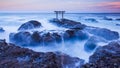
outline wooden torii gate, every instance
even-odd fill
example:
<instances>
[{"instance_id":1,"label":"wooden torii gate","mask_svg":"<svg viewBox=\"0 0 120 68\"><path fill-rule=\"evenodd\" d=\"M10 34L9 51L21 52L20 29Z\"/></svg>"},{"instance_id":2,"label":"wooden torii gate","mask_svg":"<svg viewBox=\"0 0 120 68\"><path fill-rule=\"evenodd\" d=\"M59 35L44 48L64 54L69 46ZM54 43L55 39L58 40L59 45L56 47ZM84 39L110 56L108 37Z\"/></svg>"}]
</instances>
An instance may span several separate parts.
<instances>
[{"instance_id":1,"label":"wooden torii gate","mask_svg":"<svg viewBox=\"0 0 120 68\"><path fill-rule=\"evenodd\" d=\"M64 17L64 15L65 11L54 11L56 15L56 19L63 19ZM59 16L61 13L61 18L59 18Z\"/></svg>"}]
</instances>

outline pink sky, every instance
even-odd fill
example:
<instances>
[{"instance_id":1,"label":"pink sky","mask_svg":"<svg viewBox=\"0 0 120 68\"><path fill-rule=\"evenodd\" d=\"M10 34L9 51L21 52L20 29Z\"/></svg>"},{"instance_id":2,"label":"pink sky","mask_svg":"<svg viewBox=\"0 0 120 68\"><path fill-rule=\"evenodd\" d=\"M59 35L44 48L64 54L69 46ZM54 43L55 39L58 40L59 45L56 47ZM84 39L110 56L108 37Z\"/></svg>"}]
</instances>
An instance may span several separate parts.
<instances>
[{"instance_id":1,"label":"pink sky","mask_svg":"<svg viewBox=\"0 0 120 68\"><path fill-rule=\"evenodd\" d=\"M48 11L60 10L64 10L72 12L120 12L120 1L116 0L96 0L98 1L94 0L0 0L0 11L46 11L50 12Z\"/></svg>"}]
</instances>

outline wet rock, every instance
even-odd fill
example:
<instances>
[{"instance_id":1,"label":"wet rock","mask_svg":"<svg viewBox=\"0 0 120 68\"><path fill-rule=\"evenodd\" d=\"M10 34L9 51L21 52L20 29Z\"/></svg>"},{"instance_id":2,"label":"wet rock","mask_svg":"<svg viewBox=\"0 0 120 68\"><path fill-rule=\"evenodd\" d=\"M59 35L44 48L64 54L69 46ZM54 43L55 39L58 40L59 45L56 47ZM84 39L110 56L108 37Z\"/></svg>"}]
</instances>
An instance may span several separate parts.
<instances>
[{"instance_id":1,"label":"wet rock","mask_svg":"<svg viewBox=\"0 0 120 68\"><path fill-rule=\"evenodd\" d=\"M42 38L39 33L40 32L36 31L32 33L34 34L31 35L30 45L38 45L42 42Z\"/></svg>"},{"instance_id":2,"label":"wet rock","mask_svg":"<svg viewBox=\"0 0 120 68\"><path fill-rule=\"evenodd\" d=\"M64 34L63 33L63 37L66 41L67 40L75 38L75 31L73 30L66 30Z\"/></svg>"},{"instance_id":3,"label":"wet rock","mask_svg":"<svg viewBox=\"0 0 120 68\"><path fill-rule=\"evenodd\" d=\"M48 45L52 45L53 46L57 44L57 43L61 43L63 38L65 42L66 41L77 40L75 39L80 40L84 40L88 38L89 37L87 33L83 31L78 29L79 30L75 29L71 29L69 30L63 31L62 33L49 31L48 32L40 31L42 32L35 31L32 33L25 31L20 32L16 33L11 33L9 36L11 42L18 45L27 46L32 46L43 45L47 46Z\"/></svg>"},{"instance_id":4,"label":"wet rock","mask_svg":"<svg viewBox=\"0 0 120 68\"><path fill-rule=\"evenodd\" d=\"M85 28L85 25L84 25L79 22L73 21L68 19L64 19L58 20L59 19L54 19L49 22L51 22L56 24L61 27L69 28L74 29L81 29Z\"/></svg>"},{"instance_id":5,"label":"wet rock","mask_svg":"<svg viewBox=\"0 0 120 68\"><path fill-rule=\"evenodd\" d=\"M29 45L31 38L30 39L31 35L29 32L19 32L17 33L11 33L9 36L10 41L15 44L23 46L25 46ZM28 42L28 40L29 40L29 41Z\"/></svg>"},{"instance_id":6,"label":"wet rock","mask_svg":"<svg viewBox=\"0 0 120 68\"><path fill-rule=\"evenodd\" d=\"M85 32L81 30L71 29L70 30L66 30L64 34L64 39L67 40L77 40L75 39L80 40L84 40L88 38L90 36Z\"/></svg>"},{"instance_id":7,"label":"wet rock","mask_svg":"<svg viewBox=\"0 0 120 68\"><path fill-rule=\"evenodd\" d=\"M104 42L108 42L107 41L100 37L92 36L90 37L89 38L86 42L84 46L84 50L87 52L93 52L96 48L97 46L98 48L97 44L98 46L98 43L102 42L106 43Z\"/></svg>"},{"instance_id":8,"label":"wet rock","mask_svg":"<svg viewBox=\"0 0 120 68\"><path fill-rule=\"evenodd\" d=\"M84 50L88 52L92 52L97 46L97 41L98 43L97 39L99 38L94 37L90 37L87 41L84 46Z\"/></svg>"},{"instance_id":9,"label":"wet rock","mask_svg":"<svg viewBox=\"0 0 120 68\"><path fill-rule=\"evenodd\" d=\"M87 34L88 33L83 30L79 30L75 32L76 39L77 38L80 40L84 40L89 38L89 35Z\"/></svg>"},{"instance_id":10,"label":"wet rock","mask_svg":"<svg viewBox=\"0 0 120 68\"><path fill-rule=\"evenodd\" d=\"M92 18L87 18L89 19L84 19L88 22L98 23L98 21L96 19Z\"/></svg>"},{"instance_id":11,"label":"wet rock","mask_svg":"<svg viewBox=\"0 0 120 68\"><path fill-rule=\"evenodd\" d=\"M30 20L32 21L29 21L21 25L18 30L26 30L30 29L39 28L42 26L40 22L34 20Z\"/></svg>"},{"instance_id":12,"label":"wet rock","mask_svg":"<svg viewBox=\"0 0 120 68\"><path fill-rule=\"evenodd\" d=\"M1 26L0 28L0 32L5 32L5 31Z\"/></svg>"},{"instance_id":13,"label":"wet rock","mask_svg":"<svg viewBox=\"0 0 120 68\"><path fill-rule=\"evenodd\" d=\"M107 40L114 40L119 38L119 33L114 31L108 30L110 29L102 28L92 27L89 27L85 28L86 31L90 33L103 38Z\"/></svg>"},{"instance_id":14,"label":"wet rock","mask_svg":"<svg viewBox=\"0 0 120 68\"><path fill-rule=\"evenodd\" d=\"M52 35L54 38L56 42L56 43L60 43L61 41L61 35L57 33L53 33Z\"/></svg>"},{"instance_id":15,"label":"wet rock","mask_svg":"<svg viewBox=\"0 0 120 68\"><path fill-rule=\"evenodd\" d=\"M13 44L9 43L9 44L5 42L0 42L0 68L62 68L66 67L71 68L76 68L76 66L80 66L83 65L84 61L84 60L74 57L71 57L65 54L56 52L57 53L49 52L45 53L41 52L35 52L26 48L22 48L18 46L16 46ZM78 65L75 64L77 63Z\"/></svg>"},{"instance_id":16,"label":"wet rock","mask_svg":"<svg viewBox=\"0 0 120 68\"><path fill-rule=\"evenodd\" d=\"M98 47L95 52L92 56L90 56L89 61L90 62L86 64L82 67L85 68L92 68L90 67L95 68L119 68L120 66L120 41L115 41L113 42L112 42L105 46L99 47Z\"/></svg>"},{"instance_id":17,"label":"wet rock","mask_svg":"<svg viewBox=\"0 0 120 68\"><path fill-rule=\"evenodd\" d=\"M48 45L54 43L56 39L55 40L55 36L54 38L51 33L47 32L49 33L44 34L42 37L45 45Z\"/></svg>"},{"instance_id":18,"label":"wet rock","mask_svg":"<svg viewBox=\"0 0 120 68\"><path fill-rule=\"evenodd\" d=\"M46 34L45 32L42 36L43 41L44 45L48 46L46 45L52 45L53 46L57 44L57 43L61 43L62 39L62 37L59 33L55 32L52 33L48 32Z\"/></svg>"},{"instance_id":19,"label":"wet rock","mask_svg":"<svg viewBox=\"0 0 120 68\"><path fill-rule=\"evenodd\" d=\"M61 41L61 36L57 33L48 33L50 32L41 34L41 32L36 31L32 33L24 31L25 32L11 33L9 36L9 38L12 43L23 46L34 46L43 45L43 42L45 46L50 45L51 45L51 44L56 42L57 43Z\"/></svg>"}]
</instances>

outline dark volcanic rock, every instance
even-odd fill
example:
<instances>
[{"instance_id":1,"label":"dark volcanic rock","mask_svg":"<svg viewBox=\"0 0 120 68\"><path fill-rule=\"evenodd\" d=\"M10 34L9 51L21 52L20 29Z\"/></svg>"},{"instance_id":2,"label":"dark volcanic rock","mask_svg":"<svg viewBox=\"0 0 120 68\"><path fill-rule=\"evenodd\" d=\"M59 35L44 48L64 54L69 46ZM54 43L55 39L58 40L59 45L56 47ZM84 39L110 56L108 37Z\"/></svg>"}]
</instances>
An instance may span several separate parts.
<instances>
[{"instance_id":1,"label":"dark volcanic rock","mask_svg":"<svg viewBox=\"0 0 120 68\"><path fill-rule=\"evenodd\" d=\"M96 43L102 42L106 42L106 40L102 39L104 38L93 36L89 37L89 38L85 44L84 47L85 51L89 52L93 52L92 51L96 49L94 48L96 48L98 44Z\"/></svg>"},{"instance_id":2,"label":"dark volcanic rock","mask_svg":"<svg viewBox=\"0 0 120 68\"><path fill-rule=\"evenodd\" d=\"M21 48L18 46L13 45L15 44L9 44L4 41L0 41L0 68L66 68L64 67L72 68L76 68L76 64L76 63L80 65L77 65L77 66L81 65L80 66L84 63L84 61L78 58L68 56L68 55L61 53L59 53L55 52L57 53L49 52L45 53L39 52L35 52L31 50L25 48Z\"/></svg>"},{"instance_id":3,"label":"dark volcanic rock","mask_svg":"<svg viewBox=\"0 0 120 68\"><path fill-rule=\"evenodd\" d=\"M11 33L9 36L9 38L11 42L16 44L19 45L25 46L29 45L29 44L31 40L30 36L31 38L31 34L28 32L19 32L17 33Z\"/></svg>"},{"instance_id":4,"label":"dark volcanic rock","mask_svg":"<svg viewBox=\"0 0 120 68\"><path fill-rule=\"evenodd\" d=\"M61 35L60 35L57 33L53 33L52 35L56 41L57 43L61 42Z\"/></svg>"},{"instance_id":5,"label":"dark volcanic rock","mask_svg":"<svg viewBox=\"0 0 120 68\"><path fill-rule=\"evenodd\" d=\"M39 28L42 26L40 22L32 20L27 22L23 24L22 24L18 30L26 30L30 29Z\"/></svg>"},{"instance_id":6,"label":"dark volcanic rock","mask_svg":"<svg viewBox=\"0 0 120 68\"><path fill-rule=\"evenodd\" d=\"M36 31L32 33L25 31L20 32L16 33L11 33L9 36L11 42L18 45L25 46L32 46L33 45L34 46L39 45L43 45L44 43L45 46L50 45L56 45L56 43L61 43L62 42L62 38L63 39L66 41L78 39L79 40L84 40L88 38L90 36L85 32L81 30L71 29L69 30L63 31L63 33L55 32L51 32L47 31L49 32L43 32L45 31L40 32Z\"/></svg>"},{"instance_id":7,"label":"dark volcanic rock","mask_svg":"<svg viewBox=\"0 0 120 68\"><path fill-rule=\"evenodd\" d=\"M86 64L82 67L85 68L92 68L90 67L95 68L120 68L120 41L114 41L116 42L112 42L105 46L97 48L95 52L92 56L90 56L89 61L90 62Z\"/></svg>"},{"instance_id":8,"label":"dark volcanic rock","mask_svg":"<svg viewBox=\"0 0 120 68\"><path fill-rule=\"evenodd\" d=\"M0 32L4 32L5 31L1 26L0 28Z\"/></svg>"},{"instance_id":9,"label":"dark volcanic rock","mask_svg":"<svg viewBox=\"0 0 120 68\"><path fill-rule=\"evenodd\" d=\"M88 32L95 35L103 38L107 40L114 40L119 38L119 33L114 31L108 30L110 29L102 28L92 27L88 27L84 29L88 31L86 32Z\"/></svg>"},{"instance_id":10,"label":"dark volcanic rock","mask_svg":"<svg viewBox=\"0 0 120 68\"><path fill-rule=\"evenodd\" d=\"M84 50L88 52L91 52L96 48L97 44L97 39L94 37L92 37L88 39L84 46Z\"/></svg>"},{"instance_id":11,"label":"dark volcanic rock","mask_svg":"<svg viewBox=\"0 0 120 68\"><path fill-rule=\"evenodd\" d=\"M68 19L64 19L58 20L59 19L54 19L49 22L51 22L56 24L61 27L69 28L74 29L81 29L85 28L86 25L82 24L79 22L73 21Z\"/></svg>"},{"instance_id":12,"label":"dark volcanic rock","mask_svg":"<svg viewBox=\"0 0 120 68\"><path fill-rule=\"evenodd\" d=\"M63 38L66 40L75 38L75 30L66 30L64 34L63 33Z\"/></svg>"},{"instance_id":13,"label":"dark volcanic rock","mask_svg":"<svg viewBox=\"0 0 120 68\"><path fill-rule=\"evenodd\" d=\"M42 42L42 38L39 33L40 32L37 31L33 32L33 33L30 38L31 39L27 39L30 40L30 45L38 45Z\"/></svg>"},{"instance_id":14,"label":"dark volcanic rock","mask_svg":"<svg viewBox=\"0 0 120 68\"><path fill-rule=\"evenodd\" d=\"M10 41L15 44L23 46L32 46L43 45L44 42L44 45L48 46L46 45L51 45L51 44L56 42L57 43L61 42L61 36L57 33L48 33L50 32L41 34L41 32L36 31L32 33L24 31L23 32L13 33L12 32L9 36Z\"/></svg>"},{"instance_id":15,"label":"dark volcanic rock","mask_svg":"<svg viewBox=\"0 0 120 68\"><path fill-rule=\"evenodd\" d=\"M47 32L49 33L44 34L42 37L45 45L49 45L51 42L51 45L54 41L55 43L56 38L55 40L55 36L54 38L51 33Z\"/></svg>"},{"instance_id":16,"label":"dark volcanic rock","mask_svg":"<svg viewBox=\"0 0 120 68\"><path fill-rule=\"evenodd\" d=\"M83 30L79 30L75 32L76 39L77 38L80 40L84 40L89 38L89 37L88 33Z\"/></svg>"},{"instance_id":17,"label":"dark volcanic rock","mask_svg":"<svg viewBox=\"0 0 120 68\"><path fill-rule=\"evenodd\" d=\"M64 39L67 40L73 40L71 39L76 40L74 39L84 40L88 38L90 36L85 32L81 30L71 29L70 30L66 30L64 34Z\"/></svg>"}]
</instances>

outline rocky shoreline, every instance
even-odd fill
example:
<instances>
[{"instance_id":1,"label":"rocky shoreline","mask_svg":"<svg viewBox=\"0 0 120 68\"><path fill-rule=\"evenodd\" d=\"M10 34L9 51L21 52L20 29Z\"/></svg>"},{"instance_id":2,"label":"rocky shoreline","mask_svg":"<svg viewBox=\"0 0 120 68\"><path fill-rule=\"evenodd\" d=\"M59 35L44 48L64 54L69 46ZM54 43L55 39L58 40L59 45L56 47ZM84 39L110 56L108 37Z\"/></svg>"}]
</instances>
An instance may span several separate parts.
<instances>
[{"instance_id":1,"label":"rocky shoreline","mask_svg":"<svg viewBox=\"0 0 120 68\"><path fill-rule=\"evenodd\" d=\"M107 45L100 47L99 46L91 57L90 55L89 61L90 62L82 66L84 67L81 68L120 68L120 41L113 41L115 42L111 42Z\"/></svg>"},{"instance_id":2,"label":"rocky shoreline","mask_svg":"<svg viewBox=\"0 0 120 68\"><path fill-rule=\"evenodd\" d=\"M1 42L0 40L0 68L62 68L67 67L71 68L76 67L83 65L84 62L85 61L76 57L71 57L63 53L57 52L49 52L45 53L41 52L35 52L29 49L20 47L10 43L6 43L6 42L2 40ZM77 66L75 65L78 64Z\"/></svg>"},{"instance_id":3,"label":"rocky shoreline","mask_svg":"<svg viewBox=\"0 0 120 68\"><path fill-rule=\"evenodd\" d=\"M26 30L29 30L39 28L43 28L41 23L37 21L29 21L21 25L17 33L11 33L9 36L9 38L12 43L6 43L6 41L4 40L0 40L0 68L120 68L120 47L119 34L118 32L109 30L110 29L103 28L93 27L82 24L80 22L76 22L71 20L66 19L56 20L58 19L49 20L51 21L49 22L52 23L58 26L59 27L63 27L67 29L62 31L57 30L45 31L40 31L32 30L31 32ZM61 43L63 42L63 38L65 42L68 41L78 40L80 41L87 40L84 45L84 50L88 52L93 52L91 51L95 50L94 54L90 56L89 61L90 62L86 63L85 62L83 59L75 57L72 57L63 53L59 52L36 52L31 50L27 48L22 48L25 46L41 46L44 42L44 46L54 46L53 42L54 43ZM100 46L96 45L100 42L110 42L109 44L104 46ZM119 40L117 41L114 40ZM113 41L111 42L109 41Z\"/></svg>"},{"instance_id":4,"label":"rocky shoreline","mask_svg":"<svg viewBox=\"0 0 120 68\"><path fill-rule=\"evenodd\" d=\"M70 56L60 52L45 52L47 53L39 52L35 52L29 49L20 47L10 43L6 43L3 39L1 42L0 40L0 68L68 68L66 67L71 68L92 68L90 67L95 68L120 68L120 41L115 41L108 44L108 45L97 48L95 52L91 57L90 55L89 62L89 63L84 64L84 60L80 59L76 57L70 57Z\"/></svg>"}]
</instances>

